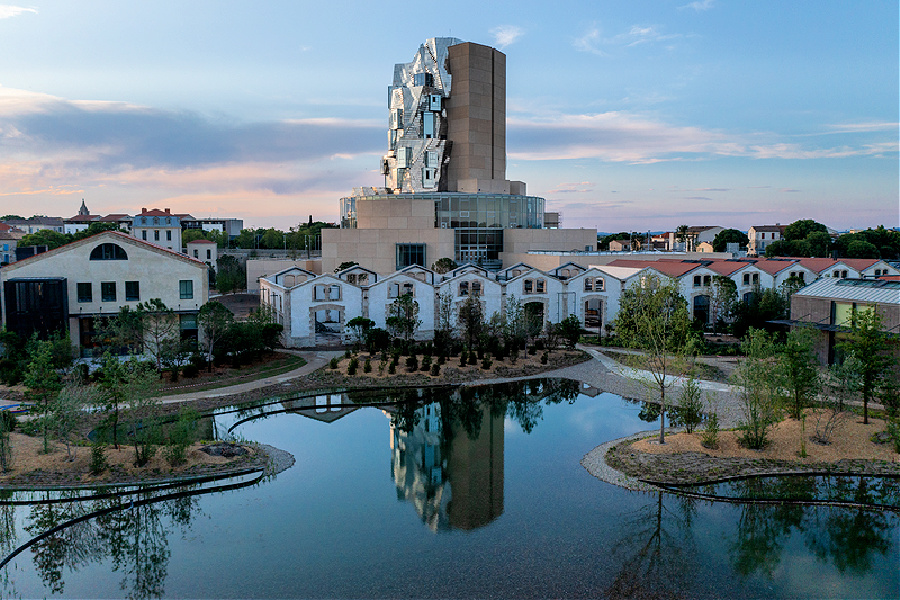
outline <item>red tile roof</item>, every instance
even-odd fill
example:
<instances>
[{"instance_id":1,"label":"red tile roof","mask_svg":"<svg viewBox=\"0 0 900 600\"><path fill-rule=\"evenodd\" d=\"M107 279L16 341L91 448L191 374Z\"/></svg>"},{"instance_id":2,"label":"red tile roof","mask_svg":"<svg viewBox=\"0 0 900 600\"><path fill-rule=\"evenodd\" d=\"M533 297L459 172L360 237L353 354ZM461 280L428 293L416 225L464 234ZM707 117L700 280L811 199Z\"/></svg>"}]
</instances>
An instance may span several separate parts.
<instances>
[{"instance_id":1,"label":"red tile roof","mask_svg":"<svg viewBox=\"0 0 900 600\"><path fill-rule=\"evenodd\" d=\"M881 259L841 259L840 263L841 262L854 269L861 271L870 267L876 263L881 261Z\"/></svg>"},{"instance_id":2,"label":"red tile roof","mask_svg":"<svg viewBox=\"0 0 900 600\"><path fill-rule=\"evenodd\" d=\"M657 260L617 259L610 262L608 266L615 266L637 268L652 268L665 275L671 277L679 277L692 270L702 266L700 263L694 262L688 263L679 261L665 260Z\"/></svg>"},{"instance_id":3,"label":"red tile roof","mask_svg":"<svg viewBox=\"0 0 900 600\"><path fill-rule=\"evenodd\" d=\"M824 270L832 268L838 261L830 258L797 258L798 262L805 267L817 273L821 273Z\"/></svg>"},{"instance_id":4,"label":"red tile roof","mask_svg":"<svg viewBox=\"0 0 900 600\"><path fill-rule=\"evenodd\" d=\"M795 267L799 264L795 258L790 260L760 260L755 263L756 267L772 275L775 275L784 270L793 267Z\"/></svg>"}]
</instances>

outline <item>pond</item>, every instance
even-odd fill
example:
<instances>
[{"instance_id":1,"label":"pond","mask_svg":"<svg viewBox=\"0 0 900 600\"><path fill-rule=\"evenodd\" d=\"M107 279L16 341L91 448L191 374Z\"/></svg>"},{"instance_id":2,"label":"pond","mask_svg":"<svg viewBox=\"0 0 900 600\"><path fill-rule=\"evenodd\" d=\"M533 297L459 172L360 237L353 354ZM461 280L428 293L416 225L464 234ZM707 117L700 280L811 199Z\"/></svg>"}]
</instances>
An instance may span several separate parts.
<instances>
[{"instance_id":1,"label":"pond","mask_svg":"<svg viewBox=\"0 0 900 600\"><path fill-rule=\"evenodd\" d=\"M717 503L664 492L631 492L595 479L578 463L598 443L654 427L640 405L563 380L546 380L523 384L422 392L418 401L409 393L341 395L286 401L218 415L216 427L292 452L297 464L275 477L210 482L186 491L133 489L122 500L106 497L54 503L14 504L31 500L65 500L67 494L46 492L10 494L0 506L0 553L6 556L42 532L53 532L15 555L0 572L0 597L189 597L194 598L479 597L900 598L900 519L897 512L827 506ZM52 528L72 519L82 519L55 532Z\"/></svg>"}]
</instances>

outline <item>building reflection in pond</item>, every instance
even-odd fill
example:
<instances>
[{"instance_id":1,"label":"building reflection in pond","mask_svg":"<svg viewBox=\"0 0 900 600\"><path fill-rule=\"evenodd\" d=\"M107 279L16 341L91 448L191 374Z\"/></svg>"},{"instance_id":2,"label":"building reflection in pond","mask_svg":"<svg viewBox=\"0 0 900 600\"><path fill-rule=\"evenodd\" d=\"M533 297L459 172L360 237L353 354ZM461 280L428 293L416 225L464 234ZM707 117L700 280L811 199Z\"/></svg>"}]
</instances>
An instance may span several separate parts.
<instances>
[{"instance_id":1,"label":"building reflection in pond","mask_svg":"<svg viewBox=\"0 0 900 600\"><path fill-rule=\"evenodd\" d=\"M485 526L502 515L504 504L504 412L492 411L489 402L472 406L477 426L464 427L454 415L451 403L461 401L455 393L449 400L416 407L414 415L404 415L402 406L396 411L386 411L390 418L390 441L392 453L391 474L396 486L398 498L412 503L423 522L435 532L457 529L470 530Z\"/></svg>"}]
</instances>

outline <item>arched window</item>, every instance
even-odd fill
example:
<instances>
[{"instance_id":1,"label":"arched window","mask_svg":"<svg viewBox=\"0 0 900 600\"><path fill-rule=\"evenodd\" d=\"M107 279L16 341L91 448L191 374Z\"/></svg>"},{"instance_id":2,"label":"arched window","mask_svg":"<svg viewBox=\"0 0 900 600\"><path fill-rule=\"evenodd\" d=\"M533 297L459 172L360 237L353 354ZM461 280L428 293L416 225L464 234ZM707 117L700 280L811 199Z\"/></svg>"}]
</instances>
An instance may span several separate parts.
<instances>
[{"instance_id":1,"label":"arched window","mask_svg":"<svg viewBox=\"0 0 900 600\"><path fill-rule=\"evenodd\" d=\"M105 243L99 245L92 250L90 256L90 260L127 260L127 255L124 249L118 245L113 243Z\"/></svg>"}]
</instances>

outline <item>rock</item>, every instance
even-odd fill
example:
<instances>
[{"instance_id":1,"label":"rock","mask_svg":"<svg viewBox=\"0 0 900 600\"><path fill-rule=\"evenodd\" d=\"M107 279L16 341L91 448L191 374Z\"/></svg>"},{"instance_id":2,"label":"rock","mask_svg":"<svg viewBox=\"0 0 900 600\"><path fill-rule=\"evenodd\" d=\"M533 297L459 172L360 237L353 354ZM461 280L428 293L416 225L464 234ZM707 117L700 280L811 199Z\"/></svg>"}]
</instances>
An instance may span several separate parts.
<instances>
[{"instance_id":1,"label":"rock","mask_svg":"<svg viewBox=\"0 0 900 600\"><path fill-rule=\"evenodd\" d=\"M248 454L247 449L238 445L227 443L218 443L201 447L200 450L211 456L222 456L227 458L231 458L237 456L242 456Z\"/></svg>"},{"instance_id":2,"label":"rock","mask_svg":"<svg viewBox=\"0 0 900 600\"><path fill-rule=\"evenodd\" d=\"M892 441L892 437L890 433L886 431L881 431L883 432L878 432L872 435L872 441L877 444L887 444Z\"/></svg>"}]
</instances>

